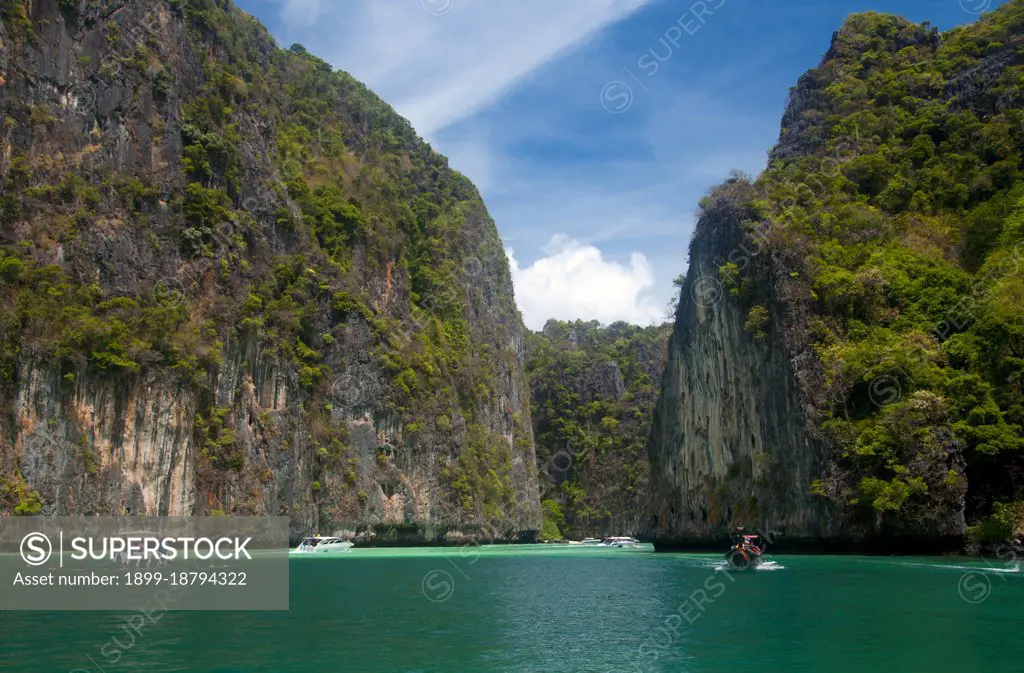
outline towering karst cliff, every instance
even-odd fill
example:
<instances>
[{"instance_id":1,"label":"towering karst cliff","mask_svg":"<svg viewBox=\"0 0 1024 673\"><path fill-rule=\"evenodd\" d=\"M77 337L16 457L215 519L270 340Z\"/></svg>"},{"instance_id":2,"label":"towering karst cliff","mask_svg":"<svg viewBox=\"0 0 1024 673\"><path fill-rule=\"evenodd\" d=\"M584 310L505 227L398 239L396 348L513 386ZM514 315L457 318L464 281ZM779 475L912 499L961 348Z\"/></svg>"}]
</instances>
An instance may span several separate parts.
<instances>
[{"instance_id":1,"label":"towering karst cliff","mask_svg":"<svg viewBox=\"0 0 1024 673\"><path fill-rule=\"evenodd\" d=\"M650 532L667 543L703 540L736 525L770 524L792 535L815 536L831 534L827 515L808 490L810 482L824 471L825 446L813 430L813 411L804 401L803 390L815 384L813 369L799 367L807 354L803 307L808 293L771 261L767 243L747 203L753 195L750 185L735 181L716 190L705 205L690 250L691 261L678 306L675 329L669 343L669 357L653 419L649 444L650 448L653 528ZM719 270L728 260L742 268L752 288L758 288L766 321L756 326L748 323L749 308L722 283Z\"/></svg>"},{"instance_id":2,"label":"towering karst cliff","mask_svg":"<svg viewBox=\"0 0 1024 673\"><path fill-rule=\"evenodd\" d=\"M648 531L663 548L721 541L734 525L777 531L776 544L895 549L956 548L968 536L979 543L1005 540L1024 531L1024 113L1024 2L1014 0L972 25L944 33L891 16L870 13L851 16L836 35L820 66L803 76L789 98L780 138L765 172L753 183L737 175L707 195L697 224L649 444L652 478Z\"/></svg>"},{"instance_id":3,"label":"towering karst cliff","mask_svg":"<svg viewBox=\"0 0 1024 673\"><path fill-rule=\"evenodd\" d=\"M378 540L405 532L420 540L479 526L505 538L540 528L540 515L528 391L523 373L523 333L500 240L475 188L416 136L410 125L357 81L297 47L278 49L264 28L224 0L3 0L0 4L0 279L0 513L284 514L292 517L294 533L358 527L376 530Z\"/></svg>"}]
</instances>

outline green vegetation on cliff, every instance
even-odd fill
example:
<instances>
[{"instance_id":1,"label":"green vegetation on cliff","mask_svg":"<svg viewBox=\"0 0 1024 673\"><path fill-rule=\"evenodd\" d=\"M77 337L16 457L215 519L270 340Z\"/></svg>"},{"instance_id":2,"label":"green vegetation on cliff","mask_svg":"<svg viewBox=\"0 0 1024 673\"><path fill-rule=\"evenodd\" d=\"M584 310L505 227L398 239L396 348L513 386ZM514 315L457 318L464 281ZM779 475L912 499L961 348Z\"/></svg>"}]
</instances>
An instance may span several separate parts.
<instances>
[{"instance_id":1,"label":"green vegetation on cliff","mask_svg":"<svg viewBox=\"0 0 1024 673\"><path fill-rule=\"evenodd\" d=\"M630 533L636 530L646 502L649 468L645 447L653 406L657 397L671 324L643 328L619 322L603 328L598 322L549 320L541 332L529 334L527 366L533 401L533 417L542 494L543 536L551 537Z\"/></svg>"},{"instance_id":2,"label":"green vegetation on cliff","mask_svg":"<svg viewBox=\"0 0 1024 673\"><path fill-rule=\"evenodd\" d=\"M36 507L21 472L28 428L11 410L35 368L57 369L62 406L108 382L125 395L142 380L182 385L196 401L190 441L196 446L197 511L303 513L314 524L380 522L396 491L407 505L396 516L455 525L501 520L511 529L539 525L529 419L509 390L526 387L515 344L522 326L512 298L511 278L496 230L474 186L416 135L410 124L362 84L297 46L279 50L265 29L226 0L62 3L33 10L20 0L7 4L0 44L0 128L5 138L0 160L0 398L4 404L0 469L0 511ZM268 398L257 415L241 404L247 379L261 398L264 379L287 381L287 411ZM377 424L370 438L387 435L382 447L354 445L348 425L365 416ZM64 442L104 433L61 420ZM29 480L46 500L54 485L38 473ZM422 487L434 499L413 506ZM101 506L86 500L76 505L83 513ZM279 456L284 448L293 454L292 466Z\"/></svg>"},{"instance_id":3,"label":"green vegetation on cliff","mask_svg":"<svg viewBox=\"0 0 1024 673\"><path fill-rule=\"evenodd\" d=\"M1004 538L1022 523L1009 521L1024 499L1024 56L1024 2L1014 0L971 25L944 34L893 16L869 13L849 17L820 66L803 77L792 93L780 140L767 169L751 188L740 176L714 191L708 199L731 198L745 202L751 224L762 223L778 278L804 285L808 297L801 320L807 345L817 354L820 368L804 391L818 411L816 422L833 450L833 469L827 477L804 486L825 499L851 523L882 533L956 534L946 526L947 513L964 510L977 535ZM761 331L771 313L759 307L772 300L770 288L743 283L745 269L726 265L720 278L750 309L748 328Z\"/></svg>"}]
</instances>

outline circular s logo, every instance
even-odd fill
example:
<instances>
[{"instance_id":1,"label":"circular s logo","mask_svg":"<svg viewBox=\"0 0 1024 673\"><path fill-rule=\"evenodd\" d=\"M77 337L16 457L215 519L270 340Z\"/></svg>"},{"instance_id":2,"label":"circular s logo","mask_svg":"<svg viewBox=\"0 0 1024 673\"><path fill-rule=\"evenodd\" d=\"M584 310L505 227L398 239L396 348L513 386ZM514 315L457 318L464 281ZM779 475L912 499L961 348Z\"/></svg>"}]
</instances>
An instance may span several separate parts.
<instances>
[{"instance_id":1,"label":"circular s logo","mask_svg":"<svg viewBox=\"0 0 1024 673\"><path fill-rule=\"evenodd\" d=\"M440 16L449 12L455 4L455 0L421 0L422 8L428 13L435 16Z\"/></svg>"},{"instance_id":2,"label":"circular s logo","mask_svg":"<svg viewBox=\"0 0 1024 673\"><path fill-rule=\"evenodd\" d=\"M967 14L977 15L981 14L989 10L992 4L992 0L960 0L960 6Z\"/></svg>"},{"instance_id":3,"label":"circular s logo","mask_svg":"<svg viewBox=\"0 0 1024 673\"><path fill-rule=\"evenodd\" d=\"M52 554L52 545L48 537L41 533L30 533L23 538L20 545L20 553L25 563L31 566L40 566L47 562Z\"/></svg>"},{"instance_id":4,"label":"circular s logo","mask_svg":"<svg viewBox=\"0 0 1024 673\"><path fill-rule=\"evenodd\" d=\"M470 256L463 260L462 266L463 270L467 277L471 278L475 278L481 275L484 268L483 264L479 258L474 256Z\"/></svg>"},{"instance_id":5,"label":"circular s logo","mask_svg":"<svg viewBox=\"0 0 1024 673\"><path fill-rule=\"evenodd\" d=\"M892 404L900 399L901 393L899 382L894 376L888 375L883 375L872 380L869 385L869 398L879 408Z\"/></svg>"},{"instance_id":6,"label":"circular s logo","mask_svg":"<svg viewBox=\"0 0 1024 673\"><path fill-rule=\"evenodd\" d=\"M340 403L350 407L356 407L363 403L367 388L373 380L372 376L357 365L356 369L351 372L347 371L334 378L331 387L331 393Z\"/></svg>"},{"instance_id":7,"label":"circular s logo","mask_svg":"<svg viewBox=\"0 0 1024 673\"><path fill-rule=\"evenodd\" d=\"M621 80L614 80L605 84L600 93L600 99L602 107L607 111L613 114L620 114L629 110L633 102L633 92L630 86Z\"/></svg>"},{"instance_id":8,"label":"circular s logo","mask_svg":"<svg viewBox=\"0 0 1024 673\"><path fill-rule=\"evenodd\" d=\"M158 281L153 288L153 297L156 302L162 306L173 307L179 306L187 301L187 297L184 285L180 281L175 278L165 278Z\"/></svg>"},{"instance_id":9,"label":"circular s logo","mask_svg":"<svg viewBox=\"0 0 1024 673\"><path fill-rule=\"evenodd\" d=\"M958 583L958 591L962 599L969 603L978 604L986 600L991 592L991 581L985 573L981 572L970 571L962 575Z\"/></svg>"},{"instance_id":10,"label":"circular s logo","mask_svg":"<svg viewBox=\"0 0 1024 673\"><path fill-rule=\"evenodd\" d=\"M724 294L724 289L722 283L716 278L712 276L699 276L690 287L690 292L691 298L696 305L703 308L708 309L721 300Z\"/></svg>"},{"instance_id":11,"label":"circular s logo","mask_svg":"<svg viewBox=\"0 0 1024 673\"><path fill-rule=\"evenodd\" d=\"M568 451L562 450L553 455L551 459L552 467L558 472L563 473L569 471L573 463L572 455Z\"/></svg>"},{"instance_id":12,"label":"circular s logo","mask_svg":"<svg viewBox=\"0 0 1024 673\"><path fill-rule=\"evenodd\" d=\"M422 592L425 597L432 602L443 602L449 599L454 592L454 579L450 574L442 570L432 570L424 576L421 585Z\"/></svg>"}]
</instances>

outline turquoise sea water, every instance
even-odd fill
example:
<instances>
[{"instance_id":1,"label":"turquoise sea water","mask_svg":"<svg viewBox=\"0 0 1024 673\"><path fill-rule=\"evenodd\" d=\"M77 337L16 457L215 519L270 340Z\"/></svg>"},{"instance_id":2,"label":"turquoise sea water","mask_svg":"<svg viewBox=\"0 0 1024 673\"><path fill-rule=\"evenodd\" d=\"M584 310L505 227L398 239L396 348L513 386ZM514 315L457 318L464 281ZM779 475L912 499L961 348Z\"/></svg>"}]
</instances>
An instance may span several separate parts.
<instances>
[{"instance_id":1,"label":"turquoise sea water","mask_svg":"<svg viewBox=\"0 0 1024 673\"><path fill-rule=\"evenodd\" d=\"M549 671L554 672L667 671L859 672L944 673L975 671L1019 673L1024 669L1024 575L1005 561L912 558L777 556L762 570L737 574L723 573L718 556L538 545L534 546L397 550L359 549L338 558L293 558L290 565L291 609L287 612L168 612L136 634L125 628L129 612L0 612L0 670L6 673L152 671L203 673L308 671L405 672Z\"/></svg>"}]
</instances>

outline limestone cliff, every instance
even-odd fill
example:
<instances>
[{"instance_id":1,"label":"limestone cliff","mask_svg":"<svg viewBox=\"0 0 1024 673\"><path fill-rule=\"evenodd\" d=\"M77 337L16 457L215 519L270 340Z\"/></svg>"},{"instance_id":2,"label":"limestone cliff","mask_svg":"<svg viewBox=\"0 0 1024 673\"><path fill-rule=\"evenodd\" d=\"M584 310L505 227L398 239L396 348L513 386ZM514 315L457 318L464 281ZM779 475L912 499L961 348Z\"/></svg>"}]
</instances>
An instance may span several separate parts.
<instances>
[{"instance_id":1,"label":"limestone cliff","mask_svg":"<svg viewBox=\"0 0 1024 673\"><path fill-rule=\"evenodd\" d=\"M0 448L0 511L93 514L283 514L292 517L293 532L352 530L380 540L435 541L449 532L512 539L539 530L540 516L521 323L500 238L474 187L416 135L407 122L359 83L297 47L280 50L263 27L224 0L3 1L0 5L0 207L2 211L2 432Z\"/></svg>"},{"instance_id":2,"label":"limestone cliff","mask_svg":"<svg viewBox=\"0 0 1024 673\"><path fill-rule=\"evenodd\" d=\"M834 529L823 506L801 484L809 484L825 471L825 447L813 424L816 414L801 394L819 375L813 366L801 366L808 358L805 327L807 292L774 264L764 234L746 205L753 193L748 185L733 183L716 190L698 223L690 251L691 263L682 287L668 357L648 443L652 471L650 517L646 534L655 538L659 547L686 546L727 538L736 525L767 530L783 530L789 539L827 537ZM759 288L760 301L769 316L762 326L749 324L750 303L731 291L719 269L731 262Z\"/></svg>"},{"instance_id":3,"label":"limestone cliff","mask_svg":"<svg viewBox=\"0 0 1024 673\"><path fill-rule=\"evenodd\" d=\"M804 76L790 95L777 147L755 183L736 175L705 198L690 250L690 264L682 290L665 373L648 443L653 481L647 532L660 548L724 544L735 525L777 532L774 547L932 551L961 549L966 539L991 544L1009 540L1024 510L1024 396L1020 334L1024 333L1024 138L1019 46L1024 29L1024 2L1013 0L971 25L940 35L932 27L877 13L853 14L836 34L821 64Z\"/></svg>"}]
</instances>

